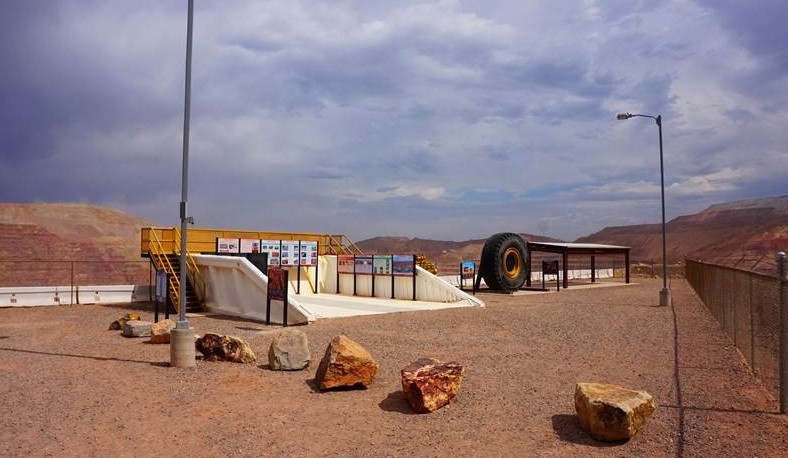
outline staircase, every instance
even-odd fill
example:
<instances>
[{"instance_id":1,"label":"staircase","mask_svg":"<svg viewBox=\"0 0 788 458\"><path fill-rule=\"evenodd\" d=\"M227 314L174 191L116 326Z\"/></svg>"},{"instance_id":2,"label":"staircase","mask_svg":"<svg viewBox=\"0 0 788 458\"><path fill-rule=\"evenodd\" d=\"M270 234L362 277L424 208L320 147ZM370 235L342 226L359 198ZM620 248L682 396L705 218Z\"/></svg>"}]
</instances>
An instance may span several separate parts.
<instances>
[{"instance_id":1,"label":"staircase","mask_svg":"<svg viewBox=\"0 0 788 458\"><path fill-rule=\"evenodd\" d=\"M203 306L188 275L187 275L185 288L186 302L186 312L203 312ZM180 280L180 256L177 254L167 254L166 257L170 266L172 266L172 272L168 271L168 275L174 275ZM169 293L168 296L168 306L173 310L178 311L179 303L172 302L178 300L178 294Z\"/></svg>"},{"instance_id":2,"label":"staircase","mask_svg":"<svg viewBox=\"0 0 788 458\"><path fill-rule=\"evenodd\" d=\"M180 304L180 253L166 252L161 241L154 233L151 243L152 249L150 253L150 258L154 268L158 271L164 271L167 273L168 307L178 313ZM200 273L194 260L187 256L187 262L189 269L187 273L185 286L186 312L199 312L203 310L202 302L192 282L193 278L201 279ZM180 232L175 232L178 237L180 237Z\"/></svg>"}]
</instances>

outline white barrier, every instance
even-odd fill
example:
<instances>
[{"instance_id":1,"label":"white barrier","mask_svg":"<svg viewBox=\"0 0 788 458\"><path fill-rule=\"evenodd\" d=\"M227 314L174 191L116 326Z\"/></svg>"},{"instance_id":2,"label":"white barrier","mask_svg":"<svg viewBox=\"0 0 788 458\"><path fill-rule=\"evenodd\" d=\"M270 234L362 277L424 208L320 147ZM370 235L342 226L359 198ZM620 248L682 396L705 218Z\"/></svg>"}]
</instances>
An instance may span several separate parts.
<instances>
[{"instance_id":1,"label":"white barrier","mask_svg":"<svg viewBox=\"0 0 788 458\"><path fill-rule=\"evenodd\" d=\"M88 304L145 302L151 300L152 294L150 285L89 285L85 286L9 287L0 287L0 307L19 307Z\"/></svg>"}]
</instances>

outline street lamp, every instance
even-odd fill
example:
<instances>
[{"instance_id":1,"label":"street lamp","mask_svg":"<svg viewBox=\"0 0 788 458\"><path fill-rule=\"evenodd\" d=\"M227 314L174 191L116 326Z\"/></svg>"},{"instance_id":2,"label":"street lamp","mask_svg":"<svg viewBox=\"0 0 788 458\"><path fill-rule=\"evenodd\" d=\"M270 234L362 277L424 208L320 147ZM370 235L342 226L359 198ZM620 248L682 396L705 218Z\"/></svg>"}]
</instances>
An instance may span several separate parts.
<instances>
[{"instance_id":1,"label":"street lamp","mask_svg":"<svg viewBox=\"0 0 788 458\"><path fill-rule=\"evenodd\" d=\"M671 305L671 294L667 284L667 268L666 245L665 199L664 188L663 144L662 135L662 119L661 115L654 116L642 114L621 113L617 115L617 120L626 120L635 117L644 117L654 119L658 127L659 137L660 168L661 188L662 227L662 249L663 271L663 286L660 292L659 303L662 306L666 306Z\"/></svg>"},{"instance_id":2,"label":"street lamp","mask_svg":"<svg viewBox=\"0 0 788 458\"><path fill-rule=\"evenodd\" d=\"M181 223L180 268L179 317L176 323L176 328L171 331L170 354L172 367L196 367L195 355L194 332L185 315L186 302L187 262L187 226L192 220L187 214L188 177L189 139L191 83L192 40L193 20L193 0L188 0L186 61L185 76L185 95L182 163L182 196L179 212Z\"/></svg>"}]
</instances>

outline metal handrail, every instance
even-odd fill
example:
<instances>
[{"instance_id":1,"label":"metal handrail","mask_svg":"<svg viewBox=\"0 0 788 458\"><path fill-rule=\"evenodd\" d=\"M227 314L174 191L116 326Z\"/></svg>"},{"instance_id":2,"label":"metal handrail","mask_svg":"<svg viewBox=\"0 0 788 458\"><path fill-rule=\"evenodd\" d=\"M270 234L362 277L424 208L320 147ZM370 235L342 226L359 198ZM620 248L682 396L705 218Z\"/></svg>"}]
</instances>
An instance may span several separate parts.
<instances>
[{"instance_id":1,"label":"metal handrail","mask_svg":"<svg viewBox=\"0 0 788 458\"><path fill-rule=\"evenodd\" d=\"M205 285L199 268L194 258L188 250L186 252L187 274L189 274L198 292L201 301L205 299ZM181 234L180 230L176 228L175 230L176 240L175 239L176 254L180 255L180 248Z\"/></svg>"},{"instance_id":2,"label":"metal handrail","mask_svg":"<svg viewBox=\"0 0 788 458\"><path fill-rule=\"evenodd\" d=\"M152 254L156 260L160 263L162 268L168 273L169 292L170 298L175 306L177 313L179 308L180 288L180 281L177 275L175 275L175 271L167 256L162 243L155 229L151 229L149 232L154 243Z\"/></svg>"}]
</instances>

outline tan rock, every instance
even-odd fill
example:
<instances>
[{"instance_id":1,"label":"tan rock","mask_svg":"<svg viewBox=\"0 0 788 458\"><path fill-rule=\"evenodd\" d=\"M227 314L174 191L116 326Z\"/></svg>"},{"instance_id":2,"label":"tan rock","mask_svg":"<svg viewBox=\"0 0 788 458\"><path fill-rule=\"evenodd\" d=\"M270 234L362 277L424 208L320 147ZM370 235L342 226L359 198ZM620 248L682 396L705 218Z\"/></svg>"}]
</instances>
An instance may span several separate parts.
<instances>
[{"instance_id":1,"label":"tan rock","mask_svg":"<svg viewBox=\"0 0 788 458\"><path fill-rule=\"evenodd\" d=\"M170 343L170 333L176 326L176 322L170 319L165 319L151 325L150 335L150 343L155 344L166 344Z\"/></svg>"},{"instance_id":2,"label":"tan rock","mask_svg":"<svg viewBox=\"0 0 788 458\"><path fill-rule=\"evenodd\" d=\"M332 339L327 348L325 354L318 367L315 378L321 390L325 390L346 387L367 387L371 385L376 375L379 366L366 349L356 342L344 335L338 335Z\"/></svg>"},{"instance_id":3,"label":"tan rock","mask_svg":"<svg viewBox=\"0 0 788 458\"><path fill-rule=\"evenodd\" d=\"M411 406L416 412L423 413L432 412L450 403L458 394L465 369L460 364L453 362L444 363L436 359L430 358L420 358L402 369L401 376L402 389Z\"/></svg>"},{"instance_id":4,"label":"tan rock","mask_svg":"<svg viewBox=\"0 0 788 458\"><path fill-rule=\"evenodd\" d=\"M152 323L147 321L135 320L126 321L125 325L122 331L122 335L125 337L145 337L150 336L150 332Z\"/></svg>"},{"instance_id":5,"label":"tan rock","mask_svg":"<svg viewBox=\"0 0 788 458\"><path fill-rule=\"evenodd\" d=\"M299 330L289 328L282 331L275 336L270 346L268 355L269 367L273 370L300 370L306 368L310 363L311 355L309 350L307 337L305 333Z\"/></svg>"},{"instance_id":6,"label":"tan rock","mask_svg":"<svg viewBox=\"0 0 788 458\"><path fill-rule=\"evenodd\" d=\"M203 361L225 361L252 364L256 364L256 357L250 346L242 338L234 336L222 336L211 333L207 333L195 342L197 350L203 354Z\"/></svg>"},{"instance_id":7,"label":"tan rock","mask_svg":"<svg viewBox=\"0 0 788 458\"><path fill-rule=\"evenodd\" d=\"M575 408L581 427L595 439L602 441L621 441L628 440L636 434L656 408L656 403L652 396L644 391L637 391L614 385L594 383L581 383L577 384L574 395Z\"/></svg>"}]
</instances>

